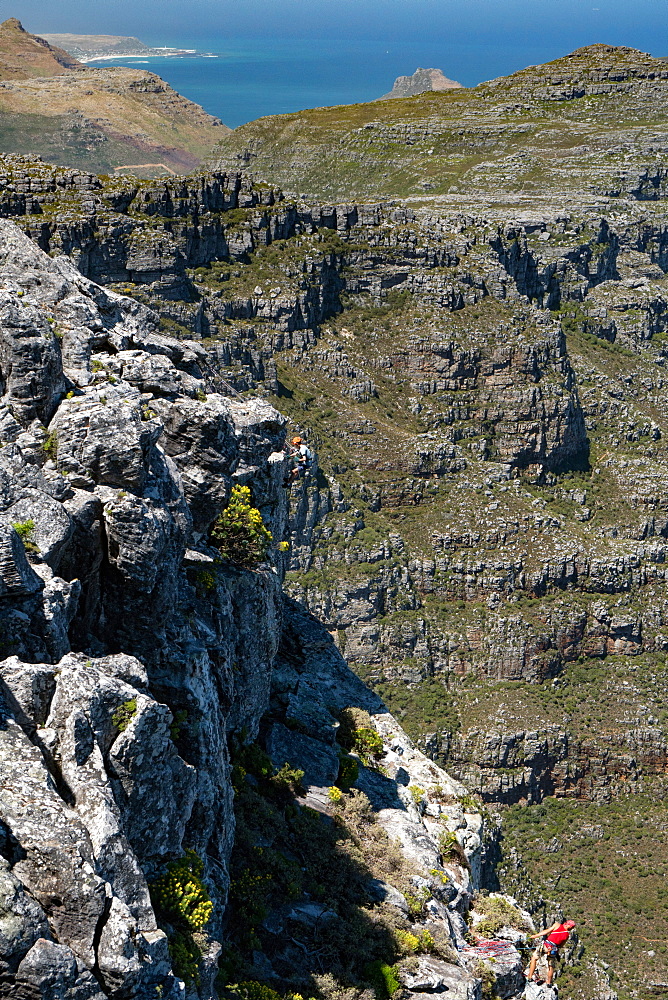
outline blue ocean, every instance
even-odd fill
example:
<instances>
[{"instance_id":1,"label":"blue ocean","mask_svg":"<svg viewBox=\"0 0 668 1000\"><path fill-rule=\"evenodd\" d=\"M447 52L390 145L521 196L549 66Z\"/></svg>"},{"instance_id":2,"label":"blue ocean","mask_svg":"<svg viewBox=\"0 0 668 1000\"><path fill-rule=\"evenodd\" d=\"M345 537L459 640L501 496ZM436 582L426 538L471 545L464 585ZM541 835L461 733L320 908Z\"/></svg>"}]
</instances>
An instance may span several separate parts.
<instances>
[{"instance_id":1,"label":"blue ocean","mask_svg":"<svg viewBox=\"0 0 668 1000\"><path fill-rule=\"evenodd\" d=\"M422 31L420 40L413 35L398 41L396 36L369 38L212 38L191 40L183 37L151 38L144 32L141 39L150 45L197 49L197 55L176 57L126 58L100 61L97 65L142 66L164 78L175 89L233 128L258 117L297 111L301 109L369 101L390 91L396 77L413 73L419 67L435 67L467 87L565 54L580 45L604 40L617 44L639 44L626 30L609 31L528 37L518 30L508 34L479 30L474 37L449 38L442 32Z\"/></svg>"},{"instance_id":2,"label":"blue ocean","mask_svg":"<svg viewBox=\"0 0 668 1000\"><path fill-rule=\"evenodd\" d=\"M285 113L308 108L369 101L390 91L397 75L413 73L418 66L436 66L449 75L443 52L434 47L415 45L393 50L382 42L253 38L227 40L211 44L209 51L192 56L105 60L90 65L115 65L142 66L160 76L182 94L202 106L232 128L261 116ZM194 47L186 42L170 42L187 48ZM472 79L458 81L466 85L479 81Z\"/></svg>"}]
</instances>

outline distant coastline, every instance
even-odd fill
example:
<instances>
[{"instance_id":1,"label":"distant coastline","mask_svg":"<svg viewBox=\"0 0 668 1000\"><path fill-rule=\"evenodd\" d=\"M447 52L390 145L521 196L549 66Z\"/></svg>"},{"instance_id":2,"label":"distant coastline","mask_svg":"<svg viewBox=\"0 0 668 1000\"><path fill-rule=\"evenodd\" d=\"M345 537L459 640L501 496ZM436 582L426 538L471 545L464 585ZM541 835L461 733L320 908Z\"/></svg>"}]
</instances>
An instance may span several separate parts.
<instances>
[{"instance_id":1,"label":"distant coastline","mask_svg":"<svg viewBox=\"0 0 668 1000\"><path fill-rule=\"evenodd\" d=\"M192 56L211 57L209 53L201 53L194 49L180 49L156 48L149 51L128 52L118 53L92 53L88 55L78 57L80 62L86 63L109 60L128 59L163 58Z\"/></svg>"},{"instance_id":2,"label":"distant coastline","mask_svg":"<svg viewBox=\"0 0 668 1000\"><path fill-rule=\"evenodd\" d=\"M125 59L168 58L197 57L207 55L193 48L186 48L171 46L150 46L133 36L107 35L81 35L69 33L43 33L40 37L49 43L62 49L84 64L95 62Z\"/></svg>"}]
</instances>

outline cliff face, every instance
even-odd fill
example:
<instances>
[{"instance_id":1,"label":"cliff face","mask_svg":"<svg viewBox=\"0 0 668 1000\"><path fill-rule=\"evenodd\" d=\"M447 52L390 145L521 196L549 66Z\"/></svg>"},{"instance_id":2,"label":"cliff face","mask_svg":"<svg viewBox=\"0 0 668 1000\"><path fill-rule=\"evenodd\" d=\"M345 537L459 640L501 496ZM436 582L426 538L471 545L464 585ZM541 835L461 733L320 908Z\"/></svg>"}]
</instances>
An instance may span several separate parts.
<instances>
[{"instance_id":1,"label":"cliff face","mask_svg":"<svg viewBox=\"0 0 668 1000\"><path fill-rule=\"evenodd\" d=\"M301 818L324 851L330 826L382 848L379 855L355 847L345 887L332 887L324 907L308 881L265 904L263 928L255 927L246 969L259 978L306 985L325 968L294 949L333 919L339 935L351 935L349 962L364 976L365 964L417 950L433 953L401 971L408 991L421 995L425 978L464 1000L477 996L485 954L466 944L464 919L480 876L483 825L476 804L461 786L415 749L378 698L350 671L326 629L281 592L288 521L283 417L265 401L225 397L211 390L204 347L162 335L150 309L90 282L64 257L51 260L8 220L0 222L2 422L0 540L0 629L5 657L0 665L0 970L2 995L30 1000L89 1000L161 997L212 998L229 980L217 978L224 929L236 816L255 795L254 820L244 819L236 843L259 853L253 864L263 872L256 836L280 858L282 825ZM208 533L235 485L247 485L274 540L266 561L251 571L222 560ZM519 953L507 941L499 979L510 996L521 984ZM232 740L250 770L236 766L236 797L227 748ZM344 713L359 721L346 745L336 739ZM239 901L241 874L232 889L233 929L244 925ZM258 807L276 819L253 834ZM359 733L371 740L372 756L357 755ZM345 984L350 971L338 960L330 966ZM350 774L342 790L336 787L345 760ZM235 940L239 963L247 960L244 940ZM376 928L360 939L360 920ZM255 777L251 761L265 761Z\"/></svg>"},{"instance_id":2,"label":"cliff face","mask_svg":"<svg viewBox=\"0 0 668 1000\"><path fill-rule=\"evenodd\" d=\"M165 934L157 928L145 881L187 844L217 865L216 898L224 900L226 864L234 832L225 727L233 704L235 725L254 735L269 698L269 670L278 646L281 619L280 552L264 570L218 572L219 561L202 532L227 500L232 482L252 478L255 496L277 540L284 534L287 514L280 449L285 421L267 404L232 402L202 390L202 353L156 333L156 318L141 306L91 285L66 259L53 262L9 223L2 223L3 340L3 643L2 814L4 878L9 901L3 955L5 979L27 994L85 997L118 991L142 996L152 983L175 995ZM174 719L182 719L180 739L175 736Z\"/></svg>"}]
</instances>

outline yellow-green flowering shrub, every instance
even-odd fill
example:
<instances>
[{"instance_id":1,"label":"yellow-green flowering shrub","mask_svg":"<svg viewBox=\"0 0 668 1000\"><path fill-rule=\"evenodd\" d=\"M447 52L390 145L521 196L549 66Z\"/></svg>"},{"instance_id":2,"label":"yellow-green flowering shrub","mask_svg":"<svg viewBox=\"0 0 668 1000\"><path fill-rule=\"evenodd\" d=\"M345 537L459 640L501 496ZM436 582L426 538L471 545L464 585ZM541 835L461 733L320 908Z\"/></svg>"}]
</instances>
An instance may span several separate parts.
<instances>
[{"instance_id":1,"label":"yellow-green flowering shrub","mask_svg":"<svg viewBox=\"0 0 668 1000\"><path fill-rule=\"evenodd\" d=\"M199 930L205 925L211 915L213 905L201 877L204 869L204 863L193 850L187 850L184 856L168 865L167 872L152 883L151 890L160 911L170 922L183 923L192 930Z\"/></svg>"},{"instance_id":2,"label":"yellow-green flowering shrub","mask_svg":"<svg viewBox=\"0 0 668 1000\"><path fill-rule=\"evenodd\" d=\"M222 557L244 568L254 568L266 559L272 540L271 532L265 526L260 511L252 506L250 488L237 485L233 487L228 505L221 513L214 524L211 534L211 541L219 550Z\"/></svg>"},{"instance_id":3,"label":"yellow-green flowering shrub","mask_svg":"<svg viewBox=\"0 0 668 1000\"><path fill-rule=\"evenodd\" d=\"M198 966L202 952L192 934L204 928L214 907L202 878L204 863L193 850L187 850L183 857L169 864L165 873L149 885L151 899L159 923L169 925L169 948L175 973L184 979L199 982Z\"/></svg>"}]
</instances>

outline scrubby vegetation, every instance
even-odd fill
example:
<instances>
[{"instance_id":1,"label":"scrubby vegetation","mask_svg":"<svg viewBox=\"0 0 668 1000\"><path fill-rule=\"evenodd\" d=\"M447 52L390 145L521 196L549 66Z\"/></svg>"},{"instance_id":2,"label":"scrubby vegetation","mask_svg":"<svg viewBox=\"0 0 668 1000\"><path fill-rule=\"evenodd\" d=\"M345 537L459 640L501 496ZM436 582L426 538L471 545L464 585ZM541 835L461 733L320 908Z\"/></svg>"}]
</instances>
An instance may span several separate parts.
<instances>
[{"instance_id":1,"label":"scrubby vegetation","mask_svg":"<svg viewBox=\"0 0 668 1000\"><path fill-rule=\"evenodd\" d=\"M232 490L231 496L227 506L217 518L211 532L211 541L218 549L222 557L244 568L253 569L266 559L272 540L271 532L265 526L260 511L252 505L250 488L236 484Z\"/></svg>"},{"instance_id":2,"label":"scrubby vegetation","mask_svg":"<svg viewBox=\"0 0 668 1000\"><path fill-rule=\"evenodd\" d=\"M198 964L202 954L196 935L205 925L211 916L213 905L208 891L202 879L204 868L203 862L193 850L187 850L184 857L168 864L166 872L150 884L151 899L159 922L168 932L170 952L176 974L188 981L199 982Z\"/></svg>"},{"instance_id":3,"label":"scrubby vegetation","mask_svg":"<svg viewBox=\"0 0 668 1000\"><path fill-rule=\"evenodd\" d=\"M233 754L237 831L232 859L229 916L230 949L224 962L220 985L250 980L253 972L253 953L261 951L269 958L286 992L297 990L301 995L333 997L350 990L350 1000L371 989L379 1000L387 1000L398 989L396 963L418 952L433 952L452 958L450 940L414 927L412 920L421 913L425 899L414 883L414 873L401 852L377 823L366 795L357 790L330 789L328 808L323 813L301 804L297 778L290 785L257 745L237 746ZM371 901L370 879L386 881L403 893L414 917L404 918L396 907ZM291 938L299 943L299 962L285 944ZM347 716L354 734L358 718L351 712ZM329 970L330 985L322 984L322 970Z\"/></svg>"},{"instance_id":4,"label":"scrubby vegetation","mask_svg":"<svg viewBox=\"0 0 668 1000\"><path fill-rule=\"evenodd\" d=\"M636 795L598 804L550 798L530 809L516 805L503 812L502 862L499 871L502 888L529 902L538 894L561 903L568 916L577 921L578 936L585 949L584 959L595 956L610 965L613 985L622 1000L645 994L652 982L665 982L668 976L668 905L665 894L665 881L668 876L668 851L665 838L666 812L664 803L649 796ZM574 997L585 966L583 962L572 969L566 969L562 978L562 991ZM519 855L526 870L516 863ZM527 886L527 874L534 889Z\"/></svg>"},{"instance_id":5,"label":"scrubby vegetation","mask_svg":"<svg viewBox=\"0 0 668 1000\"><path fill-rule=\"evenodd\" d=\"M33 539L33 533L36 527L34 519L26 519L28 520L17 522L12 522L12 526L21 539L26 552L38 552L39 548Z\"/></svg>"},{"instance_id":6,"label":"scrubby vegetation","mask_svg":"<svg viewBox=\"0 0 668 1000\"><path fill-rule=\"evenodd\" d=\"M475 924L475 934L481 937L489 938L498 933L502 928L506 927L522 931L530 931L530 926L517 907L501 896L492 896L481 894L475 899L475 911L484 915L482 919Z\"/></svg>"},{"instance_id":7,"label":"scrubby vegetation","mask_svg":"<svg viewBox=\"0 0 668 1000\"><path fill-rule=\"evenodd\" d=\"M122 703L112 714L112 723L119 732L124 732L127 728L137 712L137 701L135 697Z\"/></svg>"}]
</instances>

